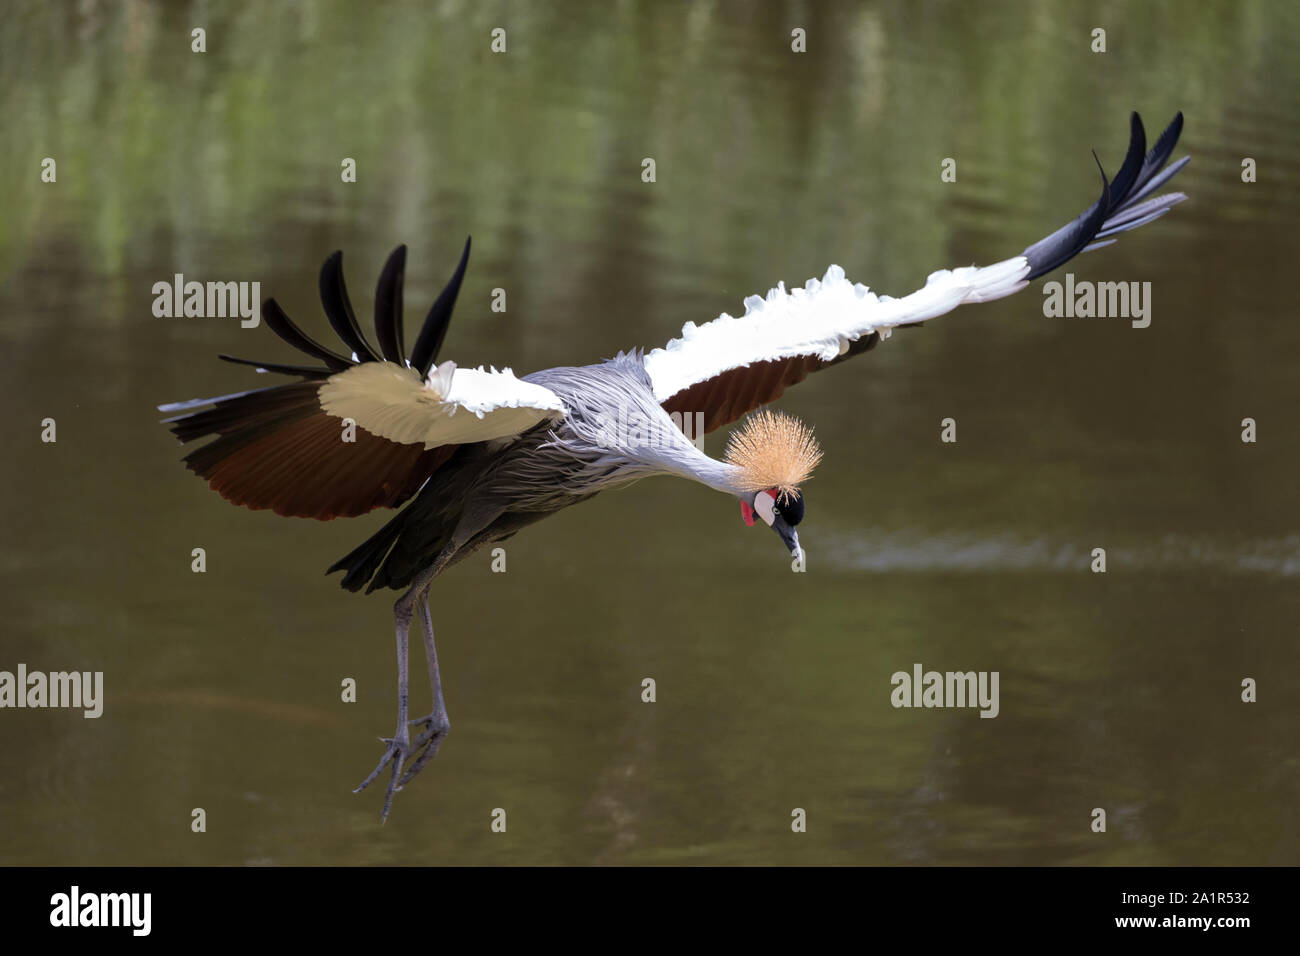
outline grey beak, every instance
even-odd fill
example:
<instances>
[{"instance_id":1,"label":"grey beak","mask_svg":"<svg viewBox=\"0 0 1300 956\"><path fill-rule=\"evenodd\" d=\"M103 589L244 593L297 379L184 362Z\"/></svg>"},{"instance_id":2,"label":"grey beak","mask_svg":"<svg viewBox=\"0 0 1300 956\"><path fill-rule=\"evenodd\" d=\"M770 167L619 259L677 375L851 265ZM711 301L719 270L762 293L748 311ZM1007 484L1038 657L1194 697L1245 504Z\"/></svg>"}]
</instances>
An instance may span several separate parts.
<instances>
[{"instance_id":1,"label":"grey beak","mask_svg":"<svg viewBox=\"0 0 1300 956\"><path fill-rule=\"evenodd\" d=\"M792 555L799 553L800 547L798 536L795 528L789 525L781 516L777 515L772 525L773 530L777 533Z\"/></svg>"}]
</instances>

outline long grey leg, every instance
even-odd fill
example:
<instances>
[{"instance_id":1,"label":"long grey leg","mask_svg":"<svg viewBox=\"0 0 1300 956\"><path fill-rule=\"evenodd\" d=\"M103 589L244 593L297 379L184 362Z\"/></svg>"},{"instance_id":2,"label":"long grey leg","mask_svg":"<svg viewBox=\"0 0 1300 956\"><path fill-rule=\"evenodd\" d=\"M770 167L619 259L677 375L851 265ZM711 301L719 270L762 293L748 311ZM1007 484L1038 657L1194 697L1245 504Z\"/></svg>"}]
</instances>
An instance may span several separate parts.
<instances>
[{"instance_id":1,"label":"long grey leg","mask_svg":"<svg viewBox=\"0 0 1300 956\"><path fill-rule=\"evenodd\" d=\"M450 728L442 691L433 627L428 602L427 590L417 601L421 614L427 667L433 710L428 716L411 722L427 728L414 742L413 752L423 750L398 783L399 790L412 780L429 761L435 757Z\"/></svg>"},{"instance_id":2,"label":"long grey leg","mask_svg":"<svg viewBox=\"0 0 1300 956\"><path fill-rule=\"evenodd\" d=\"M408 669L409 633L416 601L422 605L426 649L429 659L430 680L435 692L435 713L418 723L429 722L431 732L438 725L434 719L441 711L444 736L446 721L437 669L436 654L433 650L431 621L425 602L430 583L455 552L449 550L443 552L434 564L416 577L407 591L394 605L394 614L398 660L398 726L393 738L380 738L388 747L374 770L353 792L360 792L376 779L389 763L393 764L381 817L386 821L395 792L414 776L414 769L403 777L402 770L406 760L414 753L410 738ZM421 746L431 742L422 735Z\"/></svg>"},{"instance_id":3,"label":"long grey leg","mask_svg":"<svg viewBox=\"0 0 1300 956\"><path fill-rule=\"evenodd\" d=\"M393 767L386 795L382 816L385 820L391 808L392 799L398 785L404 763L411 750L408 722L409 704L409 631L412 618L412 611L409 592L395 604L395 627L398 662L398 708L397 729L393 738L380 738L389 746L375 769L353 792L359 792L370 784L382 771L392 761Z\"/></svg>"}]
</instances>

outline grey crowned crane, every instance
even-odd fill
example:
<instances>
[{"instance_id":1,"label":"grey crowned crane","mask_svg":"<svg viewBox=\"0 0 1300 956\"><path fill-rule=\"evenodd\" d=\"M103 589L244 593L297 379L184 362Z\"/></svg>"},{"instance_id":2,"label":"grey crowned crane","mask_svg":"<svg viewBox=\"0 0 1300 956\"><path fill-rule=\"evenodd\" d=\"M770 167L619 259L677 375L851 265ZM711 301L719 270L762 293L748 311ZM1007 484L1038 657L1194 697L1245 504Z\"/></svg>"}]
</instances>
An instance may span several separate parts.
<instances>
[{"instance_id":1,"label":"grey crowned crane","mask_svg":"<svg viewBox=\"0 0 1300 956\"><path fill-rule=\"evenodd\" d=\"M705 455L678 426L682 415L702 416L706 434L763 407L809 375L871 350L896 328L915 325L964 305L1007 297L1082 252L1109 244L1111 237L1157 219L1185 197L1180 192L1151 196L1189 161L1186 157L1166 168L1183 126L1179 113L1148 153L1143 125L1134 113L1127 155L1113 182L1102 173L1101 196L1080 217L1013 257L988 266L935 271L920 290L901 298L883 297L847 280L838 265L790 292L782 286L745 301L745 315L685 326L681 337L648 352L632 351L597 364L543 370L518 378L509 370L457 368L453 361L437 362L469 258L469 242L451 279L434 303L408 356L403 342L402 297L405 246L391 254L379 278L375 301L375 349L363 335L344 285L341 252L326 259L318 280L324 311L345 349L336 351L308 337L271 298L262 306L265 323L282 339L321 364L298 365L220 357L298 380L269 387L159 407L182 444L215 435L183 460L228 502L287 515L325 520L407 505L375 534L331 567L347 590L390 588L404 592L394 606L399 679L396 730L361 791L391 765L382 815L386 819L394 796L436 755L449 730L427 598L431 582L452 564L564 508L650 475L672 475L697 481L738 500L747 525L761 519L793 554L799 553L798 525L805 510L800 487L822 455L808 428L787 416L761 410L740 427L720 460ZM433 707L429 716L408 720L408 630L417 611L422 627ZM635 422L634 439L617 422Z\"/></svg>"}]
</instances>

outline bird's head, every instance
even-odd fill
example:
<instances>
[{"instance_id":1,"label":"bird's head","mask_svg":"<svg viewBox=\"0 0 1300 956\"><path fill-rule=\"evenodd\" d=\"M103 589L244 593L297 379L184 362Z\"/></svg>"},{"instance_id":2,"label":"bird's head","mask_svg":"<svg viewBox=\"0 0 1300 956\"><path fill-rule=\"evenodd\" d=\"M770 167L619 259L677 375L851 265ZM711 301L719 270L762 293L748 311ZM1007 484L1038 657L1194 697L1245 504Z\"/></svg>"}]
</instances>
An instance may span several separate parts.
<instances>
[{"instance_id":1,"label":"bird's head","mask_svg":"<svg viewBox=\"0 0 1300 956\"><path fill-rule=\"evenodd\" d=\"M752 416L731 438L724 459L737 470L736 486L739 490L743 517L747 525L753 525L757 517L774 530L792 554L798 554L800 546L796 528L805 515L805 499L799 487L809 479L822 454L811 430L797 419L783 414L763 410Z\"/></svg>"}]
</instances>

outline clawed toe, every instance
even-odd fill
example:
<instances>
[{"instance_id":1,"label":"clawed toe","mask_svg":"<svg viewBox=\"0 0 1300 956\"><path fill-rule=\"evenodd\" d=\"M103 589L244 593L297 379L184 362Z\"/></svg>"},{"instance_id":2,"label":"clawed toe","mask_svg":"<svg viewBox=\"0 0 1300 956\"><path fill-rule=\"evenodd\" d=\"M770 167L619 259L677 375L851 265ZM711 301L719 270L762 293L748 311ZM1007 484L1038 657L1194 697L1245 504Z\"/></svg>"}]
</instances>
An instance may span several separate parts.
<instances>
[{"instance_id":1,"label":"clawed toe","mask_svg":"<svg viewBox=\"0 0 1300 956\"><path fill-rule=\"evenodd\" d=\"M425 728L416 738L411 748L413 752L418 751L435 738L445 737L449 730L449 723L444 715L436 714L429 714L424 717L409 721L410 725Z\"/></svg>"},{"instance_id":2,"label":"clawed toe","mask_svg":"<svg viewBox=\"0 0 1300 956\"><path fill-rule=\"evenodd\" d=\"M386 745L386 749L378 764L370 774L353 792L358 793L370 785L391 762L392 768L381 817L384 822L390 812L394 793L401 789L404 781L403 768L408 758L415 752L412 748L408 728L404 724L393 738L380 738Z\"/></svg>"},{"instance_id":3,"label":"clawed toe","mask_svg":"<svg viewBox=\"0 0 1300 956\"><path fill-rule=\"evenodd\" d=\"M428 729L417 737L412 747L412 752L418 755L405 774L399 779L397 789L401 789L413 780L428 762L436 756L444 739L449 731L449 724L444 715L431 715L418 722L428 726Z\"/></svg>"}]
</instances>

